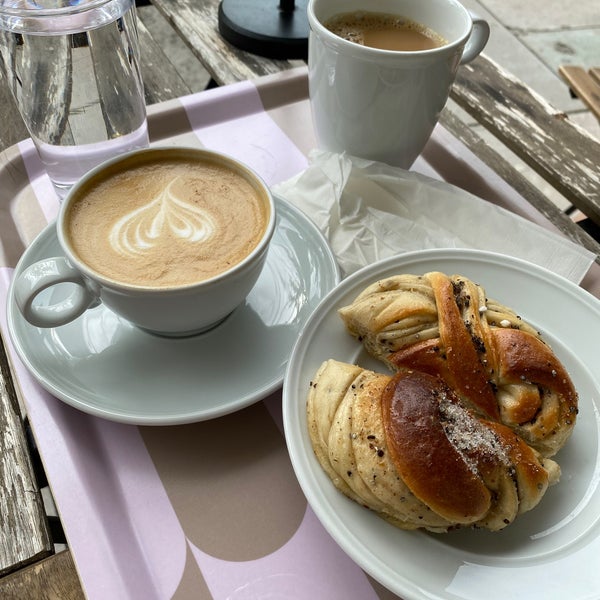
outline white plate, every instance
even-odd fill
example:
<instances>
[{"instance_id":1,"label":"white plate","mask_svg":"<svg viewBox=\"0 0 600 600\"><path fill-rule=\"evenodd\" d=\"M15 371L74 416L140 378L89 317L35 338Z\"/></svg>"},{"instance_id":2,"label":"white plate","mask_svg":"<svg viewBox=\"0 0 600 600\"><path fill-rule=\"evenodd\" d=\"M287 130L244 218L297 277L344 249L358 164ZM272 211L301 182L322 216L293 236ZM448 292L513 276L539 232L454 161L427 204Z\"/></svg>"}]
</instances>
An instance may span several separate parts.
<instances>
[{"instance_id":1,"label":"white plate","mask_svg":"<svg viewBox=\"0 0 600 600\"><path fill-rule=\"evenodd\" d=\"M347 279L328 295L312 315L292 352L284 383L283 402L285 432L292 463L301 486L318 518L344 551L369 574L405 600L424 599L514 600L518 599L597 600L600 592L600 461L599 457L600 395L597 376L600 372L600 302L582 289L557 275L521 260L474 250L432 250L405 254L370 266ZM398 530L338 492L320 467L313 454L307 429L305 405L309 383L322 361L333 358L385 372L385 367L368 358L361 345L347 334L336 309L351 302L365 286L381 278L403 272L421 274L431 270L462 274L483 285L488 295L514 308L520 315L539 329L568 369L580 394L580 412L573 436L556 458L562 469L562 482L550 488L536 509L521 516L502 532L464 530L440 535Z\"/></svg>"},{"instance_id":2,"label":"white plate","mask_svg":"<svg viewBox=\"0 0 600 600\"><path fill-rule=\"evenodd\" d=\"M38 329L26 322L15 305L11 286L7 314L10 334L19 355L30 371L48 391L65 402L83 411L116 421L144 425L166 425L207 420L241 409L265 397L281 385L290 352L306 320L320 301L339 281L337 265L328 245L318 230L299 210L276 198L277 225L264 270L245 303L220 325L208 333L185 339L166 339L143 332L101 305L70 324L53 329ZM45 229L24 254L14 275L36 260L61 254L53 224ZM65 289L52 291L40 301L52 304Z\"/></svg>"}]
</instances>

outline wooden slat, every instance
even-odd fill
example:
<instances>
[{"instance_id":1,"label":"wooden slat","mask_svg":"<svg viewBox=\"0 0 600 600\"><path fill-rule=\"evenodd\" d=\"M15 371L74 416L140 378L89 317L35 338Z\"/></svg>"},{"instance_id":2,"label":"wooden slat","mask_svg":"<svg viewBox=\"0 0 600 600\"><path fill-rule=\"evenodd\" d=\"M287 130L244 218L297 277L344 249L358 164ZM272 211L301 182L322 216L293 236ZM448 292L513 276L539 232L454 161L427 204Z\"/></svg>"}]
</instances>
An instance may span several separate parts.
<instances>
[{"instance_id":1,"label":"wooden slat","mask_svg":"<svg viewBox=\"0 0 600 600\"><path fill-rule=\"evenodd\" d=\"M224 85L275 73L303 64L299 61L278 60L261 57L238 49L224 40L218 32L218 7L221 0L151 0L154 4L186 42L218 85ZM277 9L276 1L273 10Z\"/></svg>"},{"instance_id":2,"label":"wooden slat","mask_svg":"<svg viewBox=\"0 0 600 600\"><path fill-rule=\"evenodd\" d=\"M0 338L0 488L2 492L0 496L0 576L52 554L53 550L41 494L35 479L17 399L4 346Z\"/></svg>"},{"instance_id":3,"label":"wooden slat","mask_svg":"<svg viewBox=\"0 0 600 600\"><path fill-rule=\"evenodd\" d=\"M499 154L466 124L446 109L442 113L440 120L441 124L447 129L480 159L506 181L511 181L512 187L572 241L586 248L596 254L596 262L600 263L600 243L587 233L562 211L558 208L556 204L546 196L510 163Z\"/></svg>"},{"instance_id":4,"label":"wooden slat","mask_svg":"<svg viewBox=\"0 0 600 600\"><path fill-rule=\"evenodd\" d=\"M600 143L582 129L569 121L567 115L554 109L537 94L484 55L480 55L476 60L460 68L451 96L456 102L566 198L596 223L600 222Z\"/></svg>"},{"instance_id":5,"label":"wooden slat","mask_svg":"<svg viewBox=\"0 0 600 600\"><path fill-rule=\"evenodd\" d=\"M139 13L138 24L142 78L144 82L146 104L149 105L190 94L191 90L180 75L151 35L143 21L143 16Z\"/></svg>"},{"instance_id":6,"label":"wooden slat","mask_svg":"<svg viewBox=\"0 0 600 600\"><path fill-rule=\"evenodd\" d=\"M6 577L0 579L0 598L8 600L84 600L85 596L80 584L70 551L66 550L59 553Z\"/></svg>"},{"instance_id":7,"label":"wooden slat","mask_svg":"<svg viewBox=\"0 0 600 600\"><path fill-rule=\"evenodd\" d=\"M559 73L569 85L571 89L590 109L600 120L600 69L595 70L598 72L593 72L593 70L587 71L581 66L563 65L559 67Z\"/></svg>"}]
</instances>

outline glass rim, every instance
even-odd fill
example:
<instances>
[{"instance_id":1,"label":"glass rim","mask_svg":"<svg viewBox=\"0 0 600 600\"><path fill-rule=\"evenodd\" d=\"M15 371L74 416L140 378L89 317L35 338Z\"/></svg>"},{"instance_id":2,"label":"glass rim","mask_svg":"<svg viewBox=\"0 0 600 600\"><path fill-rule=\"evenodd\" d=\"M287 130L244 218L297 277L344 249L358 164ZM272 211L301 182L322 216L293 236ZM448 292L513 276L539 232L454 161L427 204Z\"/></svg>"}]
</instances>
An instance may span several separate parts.
<instances>
[{"instance_id":1,"label":"glass rim","mask_svg":"<svg viewBox=\"0 0 600 600\"><path fill-rule=\"evenodd\" d=\"M115 2L115 0L86 0L80 1L76 4L67 4L57 7L44 7L31 0L0 0L0 15L14 17L21 17L32 18L79 14L87 11L96 9L106 4ZM68 2L74 0L66 0ZM116 0L118 2L123 0Z\"/></svg>"}]
</instances>

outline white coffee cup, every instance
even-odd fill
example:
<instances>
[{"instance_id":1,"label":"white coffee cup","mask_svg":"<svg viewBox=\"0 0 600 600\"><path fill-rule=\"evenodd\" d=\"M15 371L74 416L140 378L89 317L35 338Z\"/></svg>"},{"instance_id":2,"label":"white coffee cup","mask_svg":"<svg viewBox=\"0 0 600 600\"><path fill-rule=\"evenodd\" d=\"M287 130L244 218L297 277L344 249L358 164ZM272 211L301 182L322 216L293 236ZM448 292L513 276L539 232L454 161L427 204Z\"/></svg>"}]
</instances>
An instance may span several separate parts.
<instances>
[{"instance_id":1,"label":"white coffee cup","mask_svg":"<svg viewBox=\"0 0 600 600\"><path fill-rule=\"evenodd\" d=\"M275 227L276 217L273 199L268 187L256 173L240 162L220 153L200 149L170 147L138 150L108 161L88 173L72 188L62 205L56 223L57 237L64 255L41 260L25 269L13 283L16 303L25 318L37 327L55 327L68 323L100 303L137 326L152 333L176 337L192 335L214 327L242 303L256 282L263 268ZM196 244L189 253L195 269L196 256L219 254L225 244L211 236L210 227L203 231L205 214L191 206L185 190L200 189L217 204L226 195L217 176L218 192L207 193L198 171L205 165L223 170L217 173L232 174L234 186L239 184L242 194L251 195L258 212L257 225L247 246L250 251L243 249L233 265L224 267L210 276L201 278L194 274L180 283L169 283L135 281L130 277L101 272L110 261L119 266L135 259L126 252L115 260L113 250L91 249L91 259L79 249L74 226L72 207L83 199L91 207L109 195L102 186L122 176L131 181L136 170L144 174L134 187L127 187L124 197L138 195L144 201L115 220L124 226L112 226L111 232L121 232L125 246L139 242L141 250L133 248L138 271L144 278L151 264L161 260L166 251L158 252L150 259L142 253L165 229L170 236L168 246L173 246L173 232L187 244ZM140 180L154 178L159 169L179 168L179 162L185 165L191 164L189 182L181 175L162 197L163 183L153 183L150 194L140 191ZM241 231L248 231L248 219L234 210L234 218L212 218L213 230L223 230L222 221L231 233L226 239L239 240ZM68 282L72 288L68 294L57 292L50 301L40 301L39 295L45 290ZM97 217L92 210L88 218L92 228L100 231L107 220L98 210ZM103 248L108 237L102 233L98 248ZM206 252L206 246L212 238L214 251ZM116 199L122 183L114 183ZM187 278L188 267L181 267L182 277ZM194 201L198 207L198 197L195 191ZM172 272L176 267L167 267L167 272Z\"/></svg>"},{"instance_id":2,"label":"white coffee cup","mask_svg":"<svg viewBox=\"0 0 600 600\"><path fill-rule=\"evenodd\" d=\"M473 60L484 48L489 37L489 25L485 20L472 16L457 0L310 0L308 5L309 35L309 89L314 128L319 146L323 149L379 161L408 169L424 148L445 105L459 65ZM385 50L362 45L340 38L323 25L334 16L359 11L398 15L430 28L448 42L443 45L429 50L409 51Z\"/></svg>"}]
</instances>

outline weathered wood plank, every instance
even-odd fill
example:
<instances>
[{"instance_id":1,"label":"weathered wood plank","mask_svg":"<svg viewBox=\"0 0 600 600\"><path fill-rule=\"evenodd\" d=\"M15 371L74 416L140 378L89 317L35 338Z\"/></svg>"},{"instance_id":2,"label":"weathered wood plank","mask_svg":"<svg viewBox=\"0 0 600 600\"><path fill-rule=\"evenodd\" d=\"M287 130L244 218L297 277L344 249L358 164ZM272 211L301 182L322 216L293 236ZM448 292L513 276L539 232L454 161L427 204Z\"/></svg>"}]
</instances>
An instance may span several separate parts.
<instances>
[{"instance_id":1,"label":"weathered wood plank","mask_svg":"<svg viewBox=\"0 0 600 600\"><path fill-rule=\"evenodd\" d=\"M574 205L595 222L600 224L600 142L571 122L565 114L554 109L545 100L484 55L480 55L476 60L460 68L451 96L456 102Z\"/></svg>"},{"instance_id":2,"label":"weathered wood plank","mask_svg":"<svg viewBox=\"0 0 600 600\"><path fill-rule=\"evenodd\" d=\"M83 600L85 596L80 584L70 551L66 550L59 553L21 570L0 580L0 597L6 600L22 600L26 599L47 600Z\"/></svg>"},{"instance_id":3,"label":"weathered wood plank","mask_svg":"<svg viewBox=\"0 0 600 600\"><path fill-rule=\"evenodd\" d=\"M138 24L138 29L140 49L140 66L144 83L146 104L149 105L190 94L191 90L169 60L148 30L143 21L143 16L139 13Z\"/></svg>"},{"instance_id":4,"label":"weathered wood plank","mask_svg":"<svg viewBox=\"0 0 600 600\"><path fill-rule=\"evenodd\" d=\"M499 154L467 125L448 110L444 110L439 121L447 129L481 160L491 168L503 179L511 182L512 187L564 234L574 242L586 248L596 254L596 262L600 263L600 243L593 238L574 222L521 173Z\"/></svg>"},{"instance_id":5,"label":"weathered wood plank","mask_svg":"<svg viewBox=\"0 0 600 600\"><path fill-rule=\"evenodd\" d=\"M0 488L2 492L0 496L0 576L52 554L53 550L41 494L35 479L17 399L12 380L9 363L2 340L0 338Z\"/></svg>"},{"instance_id":6,"label":"weathered wood plank","mask_svg":"<svg viewBox=\"0 0 600 600\"><path fill-rule=\"evenodd\" d=\"M196 0L152 0L152 2L179 33L202 63L217 84L224 85L275 73L303 64L299 61L278 60L261 57L238 49L224 40L218 32L218 12L219 0L204 0L200 3Z\"/></svg>"}]
</instances>

